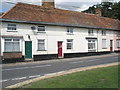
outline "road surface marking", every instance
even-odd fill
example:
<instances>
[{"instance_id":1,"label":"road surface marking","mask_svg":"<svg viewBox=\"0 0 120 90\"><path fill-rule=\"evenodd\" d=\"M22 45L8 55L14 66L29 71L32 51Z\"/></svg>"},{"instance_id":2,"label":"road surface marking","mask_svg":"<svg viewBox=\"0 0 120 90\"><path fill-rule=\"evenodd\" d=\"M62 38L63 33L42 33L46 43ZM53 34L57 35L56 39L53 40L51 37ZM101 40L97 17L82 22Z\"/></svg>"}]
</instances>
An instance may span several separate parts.
<instances>
[{"instance_id":1,"label":"road surface marking","mask_svg":"<svg viewBox=\"0 0 120 90\"><path fill-rule=\"evenodd\" d=\"M10 80L17 80L26 79L28 77L21 77L19 78L14 78Z\"/></svg>"},{"instance_id":2,"label":"road surface marking","mask_svg":"<svg viewBox=\"0 0 120 90\"><path fill-rule=\"evenodd\" d=\"M8 71L12 70L25 69L35 68L42 67L47 67L52 65L40 65L42 66L38 66L26 67L17 68L9 69L4 69L1 71Z\"/></svg>"},{"instance_id":3,"label":"road surface marking","mask_svg":"<svg viewBox=\"0 0 120 90\"><path fill-rule=\"evenodd\" d=\"M5 82L9 80L7 80L0 80L0 82Z\"/></svg>"},{"instance_id":4,"label":"road surface marking","mask_svg":"<svg viewBox=\"0 0 120 90\"><path fill-rule=\"evenodd\" d=\"M73 62L69 62L72 63L76 63L87 62L96 61L101 59L95 59L93 60L89 60L85 61L85 60Z\"/></svg>"},{"instance_id":5,"label":"road surface marking","mask_svg":"<svg viewBox=\"0 0 120 90\"><path fill-rule=\"evenodd\" d=\"M49 74L44 74L45 76L57 74L55 73L47 73Z\"/></svg>"},{"instance_id":6,"label":"road surface marking","mask_svg":"<svg viewBox=\"0 0 120 90\"><path fill-rule=\"evenodd\" d=\"M29 78L32 78L42 76L40 75L35 75L33 76L29 76Z\"/></svg>"}]
</instances>

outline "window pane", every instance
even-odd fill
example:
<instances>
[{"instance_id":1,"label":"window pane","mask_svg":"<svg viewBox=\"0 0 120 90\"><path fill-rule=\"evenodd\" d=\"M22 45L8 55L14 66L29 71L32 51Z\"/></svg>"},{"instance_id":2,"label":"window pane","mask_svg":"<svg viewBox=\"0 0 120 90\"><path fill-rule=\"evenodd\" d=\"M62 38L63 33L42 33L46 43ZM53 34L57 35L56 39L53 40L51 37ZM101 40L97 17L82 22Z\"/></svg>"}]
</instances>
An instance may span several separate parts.
<instances>
[{"instance_id":1,"label":"window pane","mask_svg":"<svg viewBox=\"0 0 120 90\"><path fill-rule=\"evenodd\" d=\"M16 24L8 24L7 29L10 30L16 30Z\"/></svg>"},{"instance_id":2,"label":"window pane","mask_svg":"<svg viewBox=\"0 0 120 90\"><path fill-rule=\"evenodd\" d=\"M20 46L19 42L13 42L13 51L20 51Z\"/></svg>"},{"instance_id":3,"label":"window pane","mask_svg":"<svg viewBox=\"0 0 120 90\"><path fill-rule=\"evenodd\" d=\"M102 48L106 48L106 39L103 39L102 42Z\"/></svg>"},{"instance_id":4,"label":"window pane","mask_svg":"<svg viewBox=\"0 0 120 90\"><path fill-rule=\"evenodd\" d=\"M45 44L44 41L46 40L38 40L38 50L45 50Z\"/></svg>"},{"instance_id":5,"label":"window pane","mask_svg":"<svg viewBox=\"0 0 120 90\"><path fill-rule=\"evenodd\" d=\"M5 52L11 52L12 50L12 46L13 48L12 42L5 42Z\"/></svg>"},{"instance_id":6,"label":"window pane","mask_svg":"<svg viewBox=\"0 0 120 90\"><path fill-rule=\"evenodd\" d=\"M45 31L45 27L43 26L38 26L38 31Z\"/></svg>"}]
</instances>

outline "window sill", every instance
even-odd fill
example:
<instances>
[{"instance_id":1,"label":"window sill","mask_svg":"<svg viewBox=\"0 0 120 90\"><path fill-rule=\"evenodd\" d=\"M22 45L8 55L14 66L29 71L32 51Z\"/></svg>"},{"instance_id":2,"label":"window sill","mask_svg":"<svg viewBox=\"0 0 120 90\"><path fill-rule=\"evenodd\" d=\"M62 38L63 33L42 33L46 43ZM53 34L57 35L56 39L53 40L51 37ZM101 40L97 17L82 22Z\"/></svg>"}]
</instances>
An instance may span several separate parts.
<instances>
[{"instance_id":1,"label":"window sill","mask_svg":"<svg viewBox=\"0 0 120 90\"><path fill-rule=\"evenodd\" d=\"M17 32L19 31L13 31L9 30L9 31L7 29L7 32Z\"/></svg>"},{"instance_id":2,"label":"window sill","mask_svg":"<svg viewBox=\"0 0 120 90\"><path fill-rule=\"evenodd\" d=\"M5 53L22 53L22 51L17 51L11 52L13 51L9 52L2 52Z\"/></svg>"},{"instance_id":3,"label":"window sill","mask_svg":"<svg viewBox=\"0 0 120 90\"><path fill-rule=\"evenodd\" d=\"M39 51L48 51L46 50L36 50Z\"/></svg>"},{"instance_id":4,"label":"window sill","mask_svg":"<svg viewBox=\"0 0 120 90\"><path fill-rule=\"evenodd\" d=\"M101 48L104 49L108 49L106 48Z\"/></svg>"},{"instance_id":5,"label":"window sill","mask_svg":"<svg viewBox=\"0 0 120 90\"><path fill-rule=\"evenodd\" d=\"M72 33L67 33L67 35L75 35Z\"/></svg>"},{"instance_id":6,"label":"window sill","mask_svg":"<svg viewBox=\"0 0 120 90\"><path fill-rule=\"evenodd\" d=\"M105 36L107 35L103 35L101 36Z\"/></svg>"},{"instance_id":7,"label":"window sill","mask_svg":"<svg viewBox=\"0 0 120 90\"><path fill-rule=\"evenodd\" d=\"M47 33L45 32L36 32L39 33Z\"/></svg>"},{"instance_id":8,"label":"window sill","mask_svg":"<svg viewBox=\"0 0 120 90\"><path fill-rule=\"evenodd\" d=\"M94 34L87 34L90 36L94 36Z\"/></svg>"}]
</instances>

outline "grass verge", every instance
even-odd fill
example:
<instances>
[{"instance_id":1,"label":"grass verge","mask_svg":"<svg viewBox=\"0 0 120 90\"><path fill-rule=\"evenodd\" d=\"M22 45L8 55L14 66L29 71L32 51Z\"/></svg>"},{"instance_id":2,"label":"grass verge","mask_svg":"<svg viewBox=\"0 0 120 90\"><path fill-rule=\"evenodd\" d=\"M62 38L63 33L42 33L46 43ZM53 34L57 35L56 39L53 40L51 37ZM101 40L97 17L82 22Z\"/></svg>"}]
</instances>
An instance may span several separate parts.
<instances>
[{"instance_id":1,"label":"grass verge","mask_svg":"<svg viewBox=\"0 0 120 90\"><path fill-rule=\"evenodd\" d=\"M118 66L112 66L110 67L100 68L84 71L74 73L66 75L64 75L60 76L47 79L42 80L35 82L29 84L25 86L22 87L25 88L118 88ZM120 64L119 67L120 69ZM120 82L120 79L119 80Z\"/></svg>"}]
</instances>

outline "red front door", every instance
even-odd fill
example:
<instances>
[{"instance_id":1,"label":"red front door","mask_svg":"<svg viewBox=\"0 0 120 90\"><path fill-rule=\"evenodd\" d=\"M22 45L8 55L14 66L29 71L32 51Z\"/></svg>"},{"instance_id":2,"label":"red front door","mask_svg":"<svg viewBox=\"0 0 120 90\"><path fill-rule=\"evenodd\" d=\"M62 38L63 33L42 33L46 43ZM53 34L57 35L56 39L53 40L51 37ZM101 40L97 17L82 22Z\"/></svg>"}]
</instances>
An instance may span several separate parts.
<instances>
[{"instance_id":1,"label":"red front door","mask_svg":"<svg viewBox=\"0 0 120 90\"><path fill-rule=\"evenodd\" d=\"M113 49L113 40L110 40L110 50L112 53Z\"/></svg>"},{"instance_id":2,"label":"red front door","mask_svg":"<svg viewBox=\"0 0 120 90\"><path fill-rule=\"evenodd\" d=\"M62 42L58 42L58 57L62 57L63 53L62 55Z\"/></svg>"}]
</instances>

